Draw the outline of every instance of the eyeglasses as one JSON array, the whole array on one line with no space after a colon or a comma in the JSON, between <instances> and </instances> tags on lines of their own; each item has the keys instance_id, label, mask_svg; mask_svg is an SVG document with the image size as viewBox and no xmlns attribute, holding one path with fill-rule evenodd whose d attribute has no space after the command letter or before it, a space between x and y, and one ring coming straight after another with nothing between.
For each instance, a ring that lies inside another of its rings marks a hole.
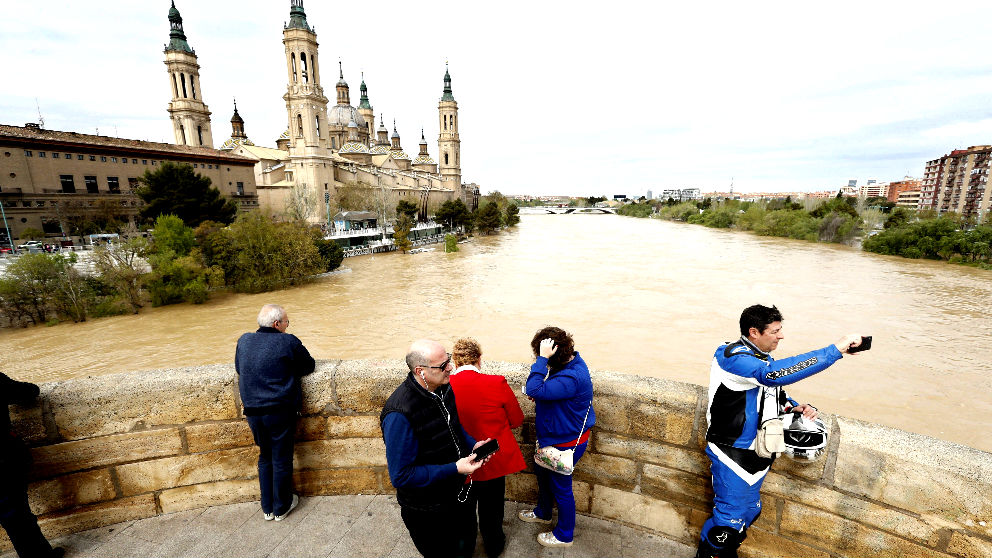
<instances>
[{"instance_id":1,"label":"eyeglasses","mask_svg":"<svg viewBox=\"0 0 992 558\"><path fill-rule=\"evenodd\" d=\"M446 353L447 358L441 365L437 366L422 366L423 368L427 368L438 369L443 370L447 368L452 358L451 353Z\"/></svg>"}]
</instances>

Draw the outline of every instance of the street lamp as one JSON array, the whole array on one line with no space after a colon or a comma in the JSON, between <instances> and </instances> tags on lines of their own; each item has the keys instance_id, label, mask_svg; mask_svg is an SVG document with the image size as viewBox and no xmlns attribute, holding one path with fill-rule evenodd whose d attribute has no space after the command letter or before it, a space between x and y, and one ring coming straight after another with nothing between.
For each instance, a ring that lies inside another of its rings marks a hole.
<instances>
[{"instance_id":1,"label":"street lamp","mask_svg":"<svg viewBox=\"0 0 992 558\"><path fill-rule=\"evenodd\" d=\"M329 207L329 199L330 197L329 192L325 191L324 198L326 210L327 218L327 234L330 234L331 230L331 217Z\"/></svg>"},{"instance_id":2,"label":"street lamp","mask_svg":"<svg viewBox=\"0 0 992 558\"><path fill-rule=\"evenodd\" d=\"M13 251L13 240L11 236L9 227L6 218L4 208L4 204L2 200L0 200L0 214L3 218L4 226L7 236L7 241L10 246L12 253Z\"/></svg>"}]
</instances>

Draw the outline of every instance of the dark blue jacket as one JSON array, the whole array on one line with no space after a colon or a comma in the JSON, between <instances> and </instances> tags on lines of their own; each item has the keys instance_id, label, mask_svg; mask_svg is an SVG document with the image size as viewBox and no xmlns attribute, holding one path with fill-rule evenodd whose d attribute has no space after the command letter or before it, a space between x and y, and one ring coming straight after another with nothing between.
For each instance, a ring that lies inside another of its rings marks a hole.
<instances>
[{"instance_id":1,"label":"dark blue jacket","mask_svg":"<svg viewBox=\"0 0 992 558\"><path fill-rule=\"evenodd\" d=\"M538 441L542 446L559 444L575 440L580 434L594 425L596 421L595 411L591 406L593 394L593 386L588 367L576 351L574 357L563 369L550 375L545 382L544 378L548 371L546 358L538 356L526 383L526 394L536 401L536 414L535 423ZM584 429L582 422L586 419Z\"/></svg>"},{"instance_id":2,"label":"dark blue jacket","mask_svg":"<svg viewBox=\"0 0 992 558\"><path fill-rule=\"evenodd\" d=\"M315 362L300 340L295 335L279 332L276 328L262 327L255 332L243 334L238 340L235 359L235 367L239 377L239 389L246 416L291 412L297 412L302 402L301 377L314 371Z\"/></svg>"},{"instance_id":3,"label":"dark blue jacket","mask_svg":"<svg viewBox=\"0 0 992 558\"><path fill-rule=\"evenodd\" d=\"M40 394L40 388L35 384L13 380L4 374L0 372L0 402L4 404L4 409L0 416L0 477L6 483L11 475L15 475L19 478L26 473L31 461L30 454L22 441L11 433L11 425L8 406L13 403L28 404L33 401Z\"/></svg>"}]
</instances>

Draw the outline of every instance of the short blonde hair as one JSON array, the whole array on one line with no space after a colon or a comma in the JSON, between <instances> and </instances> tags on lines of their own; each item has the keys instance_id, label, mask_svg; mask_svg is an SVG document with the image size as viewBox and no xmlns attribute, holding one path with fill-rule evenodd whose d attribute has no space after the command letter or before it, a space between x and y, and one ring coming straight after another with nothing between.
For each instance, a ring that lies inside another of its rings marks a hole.
<instances>
[{"instance_id":1,"label":"short blonde hair","mask_svg":"<svg viewBox=\"0 0 992 558\"><path fill-rule=\"evenodd\" d=\"M461 338L454 345L452 353L452 358L456 366L473 365L480 362L482 354L481 347L477 341L471 338Z\"/></svg>"}]
</instances>

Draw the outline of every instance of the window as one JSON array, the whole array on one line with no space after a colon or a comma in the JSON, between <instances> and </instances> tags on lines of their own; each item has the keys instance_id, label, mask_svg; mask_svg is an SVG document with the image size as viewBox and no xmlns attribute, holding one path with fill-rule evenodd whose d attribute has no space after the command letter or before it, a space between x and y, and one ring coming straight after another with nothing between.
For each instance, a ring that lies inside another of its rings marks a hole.
<instances>
[{"instance_id":1,"label":"window","mask_svg":"<svg viewBox=\"0 0 992 558\"><path fill-rule=\"evenodd\" d=\"M107 177L108 188L111 193L120 193L119 181L118 177Z\"/></svg>"},{"instance_id":2,"label":"window","mask_svg":"<svg viewBox=\"0 0 992 558\"><path fill-rule=\"evenodd\" d=\"M118 158L116 157L111 157L111 161L112 163L116 163L118 162Z\"/></svg>"},{"instance_id":3,"label":"window","mask_svg":"<svg viewBox=\"0 0 992 558\"><path fill-rule=\"evenodd\" d=\"M107 162L107 157L105 156L101 156L100 159L101 162Z\"/></svg>"},{"instance_id":4,"label":"window","mask_svg":"<svg viewBox=\"0 0 992 558\"><path fill-rule=\"evenodd\" d=\"M182 88L183 98L187 98L186 80L185 75L186 74L180 74Z\"/></svg>"},{"instance_id":5,"label":"window","mask_svg":"<svg viewBox=\"0 0 992 558\"><path fill-rule=\"evenodd\" d=\"M33 157L33 155L32 151L28 150L25 150L24 153L26 157Z\"/></svg>"},{"instance_id":6,"label":"window","mask_svg":"<svg viewBox=\"0 0 992 558\"><path fill-rule=\"evenodd\" d=\"M143 159L142 162L143 165L147 165L148 163L148 161Z\"/></svg>"},{"instance_id":7,"label":"window","mask_svg":"<svg viewBox=\"0 0 992 558\"><path fill-rule=\"evenodd\" d=\"M90 155L89 158L90 161L96 161L96 156L92 155Z\"/></svg>"},{"instance_id":8,"label":"window","mask_svg":"<svg viewBox=\"0 0 992 558\"><path fill-rule=\"evenodd\" d=\"M132 159L132 164L137 164L137 159Z\"/></svg>"},{"instance_id":9,"label":"window","mask_svg":"<svg viewBox=\"0 0 992 558\"><path fill-rule=\"evenodd\" d=\"M193 99L196 99L196 93L194 81L194 77L191 73L190 78L190 87Z\"/></svg>"},{"instance_id":10,"label":"window","mask_svg":"<svg viewBox=\"0 0 992 558\"><path fill-rule=\"evenodd\" d=\"M77 159L80 160L84 160L84 155L80 154L78 156L77 154Z\"/></svg>"},{"instance_id":11,"label":"window","mask_svg":"<svg viewBox=\"0 0 992 558\"><path fill-rule=\"evenodd\" d=\"M121 159L121 163L123 164L127 164L128 161L126 157L122 157Z\"/></svg>"},{"instance_id":12,"label":"window","mask_svg":"<svg viewBox=\"0 0 992 558\"><path fill-rule=\"evenodd\" d=\"M243 182L237 182L237 195L241 196L244 195L244 186Z\"/></svg>"},{"instance_id":13,"label":"window","mask_svg":"<svg viewBox=\"0 0 992 558\"><path fill-rule=\"evenodd\" d=\"M172 75L173 80L175 96L177 99L179 95L178 90L178 86L175 74Z\"/></svg>"},{"instance_id":14,"label":"window","mask_svg":"<svg viewBox=\"0 0 992 558\"><path fill-rule=\"evenodd\" d=\"M128 184L129 190L133 192L135 190L139 187L139 182L138 178L134 177L129 177L128 180Z\"/></svg>"},{"instance_id":15,"label":"window","mask_svg":"<svg viewBox=\"0 0 992 558\"><path fill-rule=\"evenodd\" d=\"M84 176L84 182L86 189L87 193L94 194L98 193L98 187L97 180L96 176Z\"/></svg>"},{"instance_id":16,"label":"window","mask_svg":"<svg viewBox=\"0 0 992 558\"><path fill-rule=\"evenodd\" d=\"M52 157L56 159L59 158L59 153L55 152L53 152L52 155Z\"/></svg>"},{"instance_id":17,"label":"window","mask_svg":"<svg viewBox=\"0 0 992 558\"><path fill-rule=\"evenodd\" d=\"M197 126L198 141L198 145L202 146L203 145L202 126Z\"/></svg>"},{"instance_id":18,"label":"window","mask_svg":"<svg viewBox=\"0 0 992 558\"><path fill-rule=\"evenodd\" d=\"M193 166L193 168L198 168L198 164L196 163L194 163Z\"/></svg>"},{"instance_id":19,"label":"window","mask_svg":"<svg viewBox=\"0 0 992 558\"><path fill-rule=\"evenodd\" d=\"M72 175L60 175L60 179L63 193L75 193L75 189L73 177Z\"/></svg>"},{"instance_id":20,"label":"window","mask_svg":"<svg viewBox=\"0 0 992 558\"><path fill-rule=\"evenodd\" d=\"M336 138L332 136L330 139L331 139L331 147L332 149L336 149Z\"/></svg>"},{"instance_id":21,"label":"window","mask_svg":"<svg viewBox=\"0 0 992 558\"><path fill-rule=\"evenodd\" d=\"M44 158L46 157L46 153L42 151L43 152L39 152L39 156L40 158Z\"/></svg>"},{"instance_id":22,"label":"window","mask_svg":"<svg viewBox=\"0 0 992 558\"><path fill-rule=\"evenodd\" d=\"M157 162L154 160L152 160L151 163L152 166L156 166Z\"/></svg>"},{"instance_id":23,"label":"window","mask_svg":"<svg viewBox=\"0 0 992 558\"><path fill-rule=\"evenodd\" d=\"M64 153L64 158L67 159L71 159L72 157L72 155L68 153L66 153L65 155Z\"/></svg>"}]
</instances>

